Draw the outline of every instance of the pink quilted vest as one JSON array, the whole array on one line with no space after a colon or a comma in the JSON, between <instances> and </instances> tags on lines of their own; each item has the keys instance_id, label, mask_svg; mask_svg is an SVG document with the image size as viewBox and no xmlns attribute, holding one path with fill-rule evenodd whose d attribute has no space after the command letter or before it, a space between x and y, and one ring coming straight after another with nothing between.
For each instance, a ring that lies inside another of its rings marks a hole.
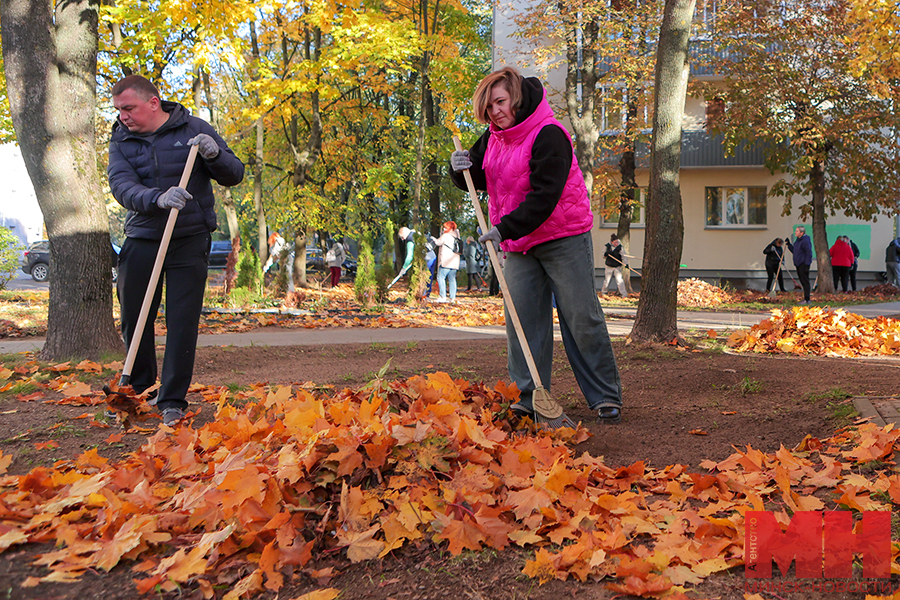
<instances>
[{"instance_id":1,"label":"pink quilted vest","mask_svg":"<svg viewBox=\"0 0 900 600\"><path fill-rule=\"evenodd\" d=\"M556 125L562 129L571 143L570 135L555 117L544 92L544 97L533 114L520 123L506 130L501 130L490 124L491 134L483 164L486 176L489 199L489 218L493 225L499 224L501 218L514 210L531 190L529 162L535 138L545 125ZM540 243L584 233L590 230L593 224L593 216L583 177L573 152L571 168L560 200L550 217L532 233L517 240L505 240L500 244L504 251L523 252Z\"/></svg>"}]
</instances>

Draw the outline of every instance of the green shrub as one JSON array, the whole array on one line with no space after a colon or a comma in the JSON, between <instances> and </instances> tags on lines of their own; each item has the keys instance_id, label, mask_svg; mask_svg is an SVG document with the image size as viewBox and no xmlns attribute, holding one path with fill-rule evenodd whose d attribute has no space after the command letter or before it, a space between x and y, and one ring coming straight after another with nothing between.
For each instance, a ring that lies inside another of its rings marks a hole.
<instances>
[{"instance_id":1,"label":"green shrub","mask_svg":"<svg viewBox=\"0 0 900 600\"><path fill-rule=\"evenodd\" d=\"M362 307L369 308L378 302L378 292L376 279L374 258L370 238L370 234L366 233L360 241L356 279L355 277L354 288L355 296Z\"/></svg>"},{"instance_id":2,"label":"green shrub","mask_svg":"<svg viewBox=\"0 0 900 600\"><path fill-rule=\"evenodd\" d=\"M254 291L258 294L262 293L263 279L263 274L258 255L253 250L250 246L241 249L240 255L238 260L236 281L235 282L236 288L245 288Z\"/></svg>"},{"instance_id":3,"label":"green shrub","mask_svg":"<svg viewBox=\"0 0 900 600\"><path fill-rule=\"evenodd\" d=\"M252 290L246 287L237 287L228 294L228 306L235 308L250 308L255 306L261 302L262 298L258 291Z\"/></svg>"},{"instance_id":4,"label":"green shrub","mask_svg":"<svg viewBox=\"0 0 900 600\"><path fill-rule=\"evenodd\" d=\"M384 232L386 240L383 246L379 263L375 273L376 293L379 302L384 302L388 297L388 287L394 276L394 267L393 262L395 233L392 222L387 221Z\"/></svg>"},{"instance_id":5,"label":"green shrub","mask_svg":"<svg viewBox=\"0 0 900 600\"><path fill-rule=\"evenodd\" d=\"M17 239L7 227L0 227L0 290L3 290L11 279L15 276L16 271L19 267L19 253L23 248Z\"/></svg>"}]
</instances>

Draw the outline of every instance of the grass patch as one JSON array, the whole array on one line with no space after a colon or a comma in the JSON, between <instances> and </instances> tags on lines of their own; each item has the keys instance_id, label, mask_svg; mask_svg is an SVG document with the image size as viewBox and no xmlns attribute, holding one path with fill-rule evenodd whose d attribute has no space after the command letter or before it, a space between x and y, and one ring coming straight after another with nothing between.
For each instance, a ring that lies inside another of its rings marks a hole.
<instances>
[{"instance_id":1,"label":"grass patch","mask_svg":"<svg viewBox=\"0 0 900 600\"><path fill-rule=\"evenodd\" d=\"M743 395L758 393L762 391L762 384L760 381L751 379L749 376L745 376L743 380L732 387Z\"/></svg>"},{"instance_id":2,"label":"grass patch","mask_svg":"<svg viewBox=\"0 0 900 600\"><path fill-rule=\"evenodd\" d=\"M833 388L826 391L817 393L815 392L808 393L806 400L809 402L814 402L837 403L852 397L852 394L840 388Z\"/></svg>"}]
</instances>

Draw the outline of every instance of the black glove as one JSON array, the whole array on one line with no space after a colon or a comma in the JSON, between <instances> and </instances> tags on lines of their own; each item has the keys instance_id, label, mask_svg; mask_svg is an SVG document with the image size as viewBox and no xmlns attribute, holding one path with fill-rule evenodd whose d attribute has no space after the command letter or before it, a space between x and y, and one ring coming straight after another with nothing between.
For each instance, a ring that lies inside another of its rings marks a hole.
<instances>
[{"instance_id":1,"label":"black glove","mask_svg":"<svg viewBox=\"0 0 900 600\"><path fill-rule=\"evenodd\" d=\"M192 195L183 188L175 186L173 186L159 196L156 202L159 207L164 210L173 208L179 210L183 209L187 200L192 200Z\"/></svg>"},{"instance_id":2,"label":"black glove","mask_svg":"<svg viewBox=\"0 0 900 600\"><path fill-rule=\"evenodd\" d=\"M210 135L201 133L189 140L187 145L198 145L198 152L202 158L209 160L214 159L218 154L220 150L218 145L214 139Z\"/></svg>"},{"instance_id":3,"label":"black glove","mask_svg":"<svg viewBox=\"0 0 900 600\"><path fill-rule=\"evenodd\" d=\"M473 164L468 151L464 150L462 151L454 151L451 155L450 160L451 166L454 171L459 172L471 168Z\"/></svg>"}]
</instances>

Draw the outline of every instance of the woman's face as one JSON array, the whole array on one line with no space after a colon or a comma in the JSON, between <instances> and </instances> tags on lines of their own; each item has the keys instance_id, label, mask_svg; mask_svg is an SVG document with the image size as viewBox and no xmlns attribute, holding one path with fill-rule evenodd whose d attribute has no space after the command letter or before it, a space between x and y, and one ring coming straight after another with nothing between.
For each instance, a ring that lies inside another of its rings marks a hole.
<instances>
[{"instance_id":1,"label":"woman's face","mask_svg":"<svg viewBox=\"0 0 900 600\"><path fill-rule=\"evenodd\" d=\"M509 94L504 84L498 84L492 88L487 108L487 112L491 122L499 129L506 129L515 125L515 116L511 107Z\"/></svg>"}]
</instances>

